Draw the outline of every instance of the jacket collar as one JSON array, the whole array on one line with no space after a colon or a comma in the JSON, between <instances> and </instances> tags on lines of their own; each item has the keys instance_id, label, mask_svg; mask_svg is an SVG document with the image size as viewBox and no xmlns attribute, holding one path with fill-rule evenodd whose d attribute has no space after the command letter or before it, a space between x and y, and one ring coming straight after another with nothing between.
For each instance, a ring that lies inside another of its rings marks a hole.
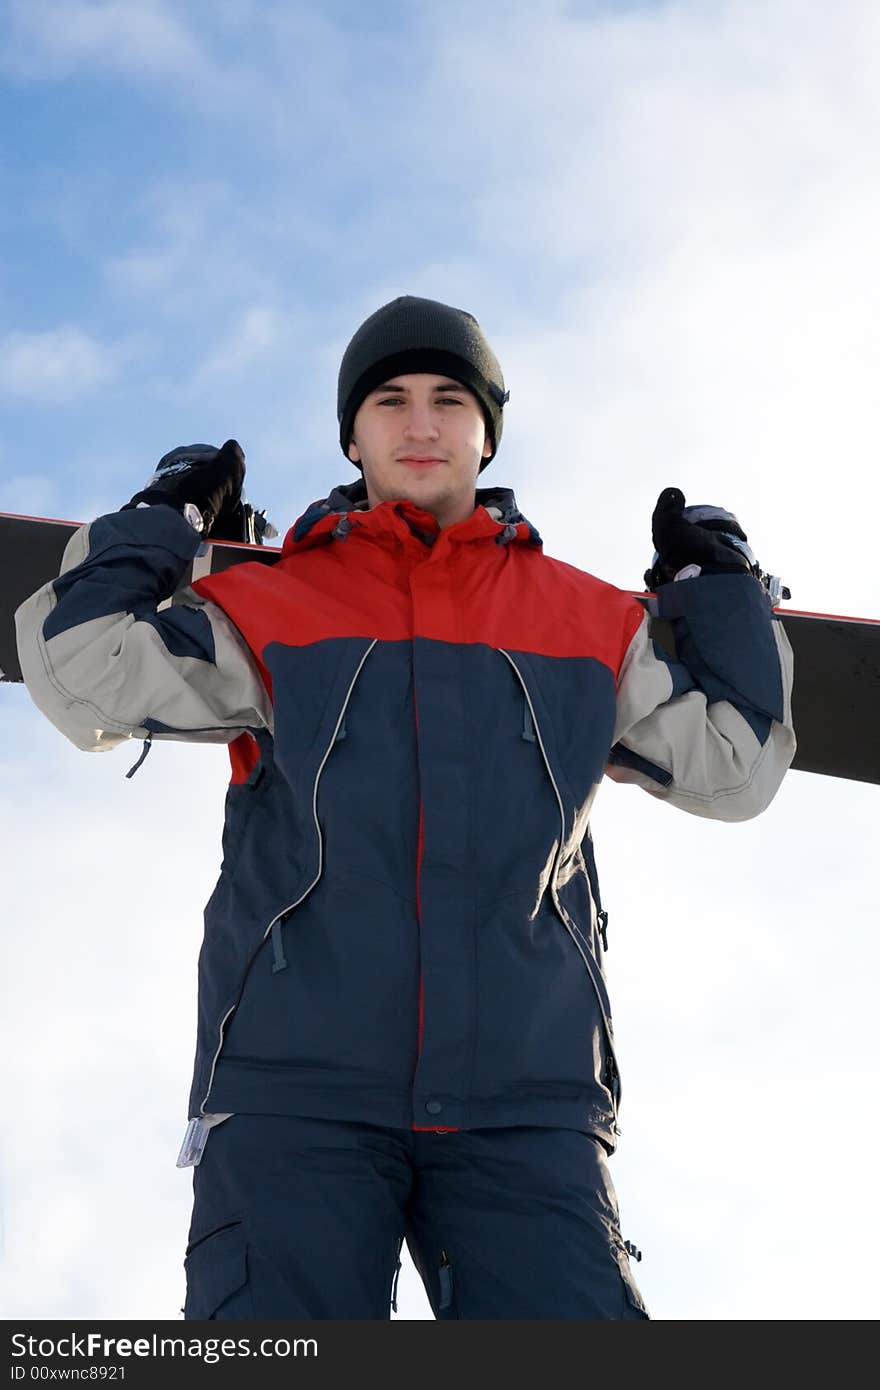
<instances>
[{"instance_id":1,"label":"jacket collar","mask_svg":"<svg viewBox=\"0 0 880 1390\"><path fill-rule=\"evenodd\" d=\"M414 534L430 546L441 532L434 517L409 501L387 502L369 509L365 481L360 478L351 483L336 485L326 498L313 502L288 531L283 544L283 557L308 548L313 545L346 538L354 525L362 526L376 535L403 521ZM490 535L500 544L523 542L536 547L542 547L542 540L537 531L518 509L513 489L495 487L476 490L476 506L471 516L445 529L450 540L467 541Z\"/></svg>"}]
</instances>

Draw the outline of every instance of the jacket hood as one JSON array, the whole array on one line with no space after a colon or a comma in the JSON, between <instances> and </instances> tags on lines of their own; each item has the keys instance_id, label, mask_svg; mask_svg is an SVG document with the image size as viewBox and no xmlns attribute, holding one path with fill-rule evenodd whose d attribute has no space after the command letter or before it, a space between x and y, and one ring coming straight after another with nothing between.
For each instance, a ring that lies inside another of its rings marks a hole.
<instances>
[{"instance_id":1,"label":"jacket hood","mask_svg":"<svg viewBox=\"0 0 880 1390\"><path fill-rule=\"evenodd\" d=\"M336 485L326 498L313 502L288 531L283 544L283 557L321 543L346 538L353 525L371 525L371 520L390 511L402 516L413 532L430 544L440 531L435 517L410 501L386 502L375 508L369 508L365 481L361 478L349 483ZM512 488L494 487L475 490L475 513L448 529L458 539L469 540L492 534L499 545L517 542L539 547L543 544L537 529L520 513Z\"/></svg>"}]
</instances>

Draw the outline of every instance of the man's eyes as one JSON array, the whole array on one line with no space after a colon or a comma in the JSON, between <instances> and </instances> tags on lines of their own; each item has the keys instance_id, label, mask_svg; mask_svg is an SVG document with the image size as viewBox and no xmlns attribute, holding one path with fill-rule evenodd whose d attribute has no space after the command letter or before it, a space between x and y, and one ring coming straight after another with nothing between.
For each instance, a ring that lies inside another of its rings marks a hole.
<instances>
[{"instance_id":1,"label":"man's eyes","mask_svg":"<svg viewBox=\"0 0 880 1390\"><path fill-rule=\"evenodd\" d=\"M450 396L448 397L439 397L435 398L435 404L450 405L459 405L463 404L462 400L457 397ZM380 405L391 405L404 403L404 398L399 396L390 396L380 399L377 403Z\"/></svg>"}]
</instances>

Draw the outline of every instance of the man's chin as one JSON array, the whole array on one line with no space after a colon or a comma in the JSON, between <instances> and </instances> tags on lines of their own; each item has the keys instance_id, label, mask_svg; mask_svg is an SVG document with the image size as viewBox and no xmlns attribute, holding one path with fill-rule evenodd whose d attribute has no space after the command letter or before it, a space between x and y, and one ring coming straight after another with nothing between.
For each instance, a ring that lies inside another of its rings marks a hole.
<instances>
[{"instance_id":1,"label":"man's chin","mask_svg":"<svg viewBox=\"0 0 880 1390\"><path fill-rule=\"evenodd\" d=\"M440 466L435 470L427 470L424 475L414 475L412 471L402 468L386 475L374 493L374 506L381 501L408 501L416 507L433 515L443 527L450 515L459 515L463 507L460 490L455 487L446 467ZM469 510L475 505L474 492L469 494Z\"/></svg>"},{"instance_id":2,"label":"man's chin","mask_svg":"<svg viewBox=\"0 0 880 1390\"><path fill-rule=\"evenodd\" d=\"M449 501L449 488L430 484L430 480L426 479L414 483L410 481L403 482L398 491L398 500L409 500L424 510L434 512L435 508L447 505Z\"/></svg>"}]
</instances>

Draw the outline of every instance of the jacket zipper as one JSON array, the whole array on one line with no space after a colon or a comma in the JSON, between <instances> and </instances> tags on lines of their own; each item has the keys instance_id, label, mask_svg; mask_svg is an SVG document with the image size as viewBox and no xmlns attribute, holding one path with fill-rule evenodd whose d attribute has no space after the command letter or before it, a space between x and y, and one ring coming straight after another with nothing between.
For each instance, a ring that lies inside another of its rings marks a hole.
<instances>
[{"instance_id":1,"label":"jacket zipper","mask_svg":"<svg viewBox=\"0 0 880 1390\"><path fill-rule=\"evenodd\" d=\"M422 957L422 921L420 889L421 885L421 869L424 847L424 835L421 775L419 775L419 811L416 870L416 898L419 950L419 981L417 1049L416 1066L418 1066L422 1048L424 1017L424 999ZM414 684L414 714L418 759L418 725L417 698Z\"/></svg>"},{"instance_id":2,"label":"jacket zipper","mask_svg":"<svg viewBox=\"0 0 880 1390\"><path fill-rule=\"evenodd\" d=\"M240 1001L250 967L258 951L269 935L276 923L281 922L299 906L318 883L323 871L323 839L317 813L317 796L320 779L326 762L335 743L355 685L365 662L377 642L376 637L365 651L352 678L328 744L315 775L312 798L313 815L318 839L319 861L316 876L296 901L286 907L270 921L257 947L249 959L242 975L241 984L237 997L221 1020L218 1044L212 1062L207 1089L199 1107L200 1113L205 1114L205 1104L209 1096L218 1059L222 1048L226 1024Z\"/></svg>"},{"instance_id":3,"label":"jacket zipper","mask_svg":"<svg viewBox=\"0 0 880 1390\"><path fill-rule=\"evenodd\" d=\"M595 853L591 830L588 825L586 837L588 844L588 854L584 857L585 865L596 912L596 925L601 940L603 951L607 952L608 948L607 934L608 914L602 907L601 895L595 858Z\"/></svg>"},{"instance_id":4,"label":"jacket zipper","mask_svg":"<svg viewBox=\"0 0 880 1390\"><path fill-rule=\"evenodd\" d=\"M608 1070L610 1074L612 1103L614 1110L615 1129L618 1133L617 1120L622 1092L620 1073L613 1041L612 1026L606 1011L590 954L584 951L579 938L580 934L559 899L557 885L558 871L565 838L565 819L562 798L547 755L539 724L527 685L516 663L505 649L497 649L505 656L515 672L521 686L530 711L532 723L547 773L553 787L560 813L560 839L549 883L552 902L582 959L593 987L603 1023L608 1053Z\"/></svg>"}]
</instances>

